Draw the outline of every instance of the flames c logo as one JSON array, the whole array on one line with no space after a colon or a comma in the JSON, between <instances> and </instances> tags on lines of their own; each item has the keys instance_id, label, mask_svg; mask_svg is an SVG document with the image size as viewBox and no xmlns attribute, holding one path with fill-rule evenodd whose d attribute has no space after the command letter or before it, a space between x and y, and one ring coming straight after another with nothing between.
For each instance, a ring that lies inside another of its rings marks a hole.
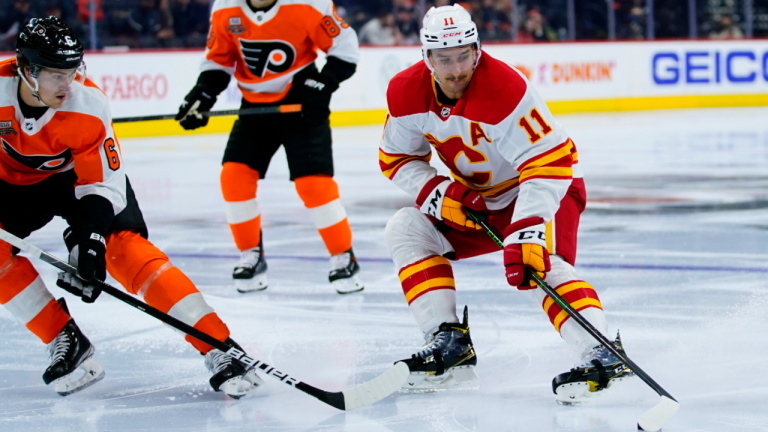
<instances>
[{"instance_id":1,"label":"flames c logo","mask_svg":"<svg viewBox=\"0 0 768 432\"><path fill-rule=\"evenodd\" d=\"M248 41L240 39L240 42L242 55L245 63L253 74L258 77L263 78L266 70L276 74L287 71L293 64L296 57L295 50L291 45L283 41Z\"/></svg>"}]
</instances>

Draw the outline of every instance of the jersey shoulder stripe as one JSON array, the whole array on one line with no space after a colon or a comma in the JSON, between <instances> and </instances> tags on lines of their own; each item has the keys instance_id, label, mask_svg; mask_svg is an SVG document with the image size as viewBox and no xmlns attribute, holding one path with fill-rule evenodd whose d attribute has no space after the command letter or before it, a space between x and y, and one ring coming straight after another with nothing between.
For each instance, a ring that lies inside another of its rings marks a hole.
<instances>
[{"instance_id":1,"label":"jersey shoulder stripe","mask_svg":"<svg viewBox=\"0 0 768 432\"><path fill-rule=\"evenodd\" d=\"M499 124L515 110L527 92L528 84L518 71L484 52L467 89L452 110L451 115L464 117L468 120L494 125ZM437 102L431 72L422 60L414 65L399 73L391 80L387 92L388 107L392 117L401 117L415 114L433 112L441 118L446 117L441 112L441 105Z\"/></svg>"},{"instance_id":2,"label":"jersey shoulder stripe","mask_svg":"<svg viewBox=\"0 0 768 432\"><path fill-rule=\"evenodd\" d=\"M427 112L435 97L431 85L432 79L431 72L422 60L415 64L397 74L390 80L387 91L387 97L389 114L393 117L400 117Z\"/></svg>"},{"instance_id":3,"label":"jersey shoulder stripe","mask_svg":"<svg viewBox=\"0 0 768 432\"><path fill-rule=\"evenodd\" d=\"M497 125L511 115L518 106L528 90L528 83L515 69L483 52L483 54L465 94L467 98L462 110L455 110L453 115L460 115L470 120L493 125Z\"/></svg>"}]
</instances>

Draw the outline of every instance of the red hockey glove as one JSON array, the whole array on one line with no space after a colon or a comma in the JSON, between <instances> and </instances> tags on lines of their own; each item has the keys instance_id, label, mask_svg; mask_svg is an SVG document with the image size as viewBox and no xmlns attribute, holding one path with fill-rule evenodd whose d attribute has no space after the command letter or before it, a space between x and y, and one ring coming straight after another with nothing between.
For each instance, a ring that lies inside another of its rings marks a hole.
<instances>
[{"instance_id":1,"label":"red hockey glove","mask_svg":"<svg viewBox=\"0 0 768 432\"><path fill-rule=\"evenodd\" d=\"M483 199L478 193L459 183L453 181L443 176L436 176L423 187L417 199L420 209L424 213L444 222L451 227L461 230L469 229L478 230L483 229L468 218L464 206L477 211L486 211L486 205Z\"/></svg>"},{"instance_id":2,"label":"red hockey glove","mask_svg":"<svg viewBox=\"0 0 768 432\"><path fill-rule=\"evenodd\" d=\"M536 283L530 280L524 276L524 267L529 267L538 272L540 276L544 278L544 272L549 272L551 268L546 242L544 219L537 217L530 217L513 223L504 230L504 262L506 269L506 276L509 284L521 290L533 289L537 287Z\"/></svg>"}]
</instances>

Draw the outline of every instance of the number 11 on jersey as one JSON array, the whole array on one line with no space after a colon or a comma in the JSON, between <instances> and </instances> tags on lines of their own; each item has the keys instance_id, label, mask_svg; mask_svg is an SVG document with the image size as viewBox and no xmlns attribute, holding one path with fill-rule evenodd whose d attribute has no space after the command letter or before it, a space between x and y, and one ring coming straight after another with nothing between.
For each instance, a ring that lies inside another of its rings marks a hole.
<instances>
[{"instance_id":1,"label":"number 11 on jersey","mask_svg":"<svg viewBox=\"0 0 768 432\"><path fill-rule=\"evenodd\" d=\"M531 144L534 144L553 130L551 126L546 123L546 122L536 108L533 108L530 113L530 117L534 119L541 129L541 134L536 132L526 116L521 117L518 124L527 132Z\"/></svg>"}]
</instances>

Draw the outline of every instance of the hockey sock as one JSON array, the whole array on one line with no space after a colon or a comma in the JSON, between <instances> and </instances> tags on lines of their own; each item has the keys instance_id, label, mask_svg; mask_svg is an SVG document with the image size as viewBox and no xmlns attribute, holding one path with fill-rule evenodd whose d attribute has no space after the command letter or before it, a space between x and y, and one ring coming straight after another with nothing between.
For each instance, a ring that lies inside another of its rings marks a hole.
<instances>
[{"instance_id":1,"label":"hockey sock","mask_svg":"<svg viewBox=\"0 0 768 432\"><path fill-rule=\"evenodd\" d=\"M35 269L26 257L11 257L10 253L11 245L0 241L0 303L18 320L22 323L45 344L50 343L59 333L71 317L66 313L48 290Z\"/></svg>"},{"instance_id":2,"label":"hockey sock","mask_svg":"<svg viewBox=\"0 0 768 432\"><path fill-rule=\"evenodd\" d=\"M400 270L399 275L405 296L411 310L424 336L433 331L442 323L447 322L451 323L459 322L455 312L456 306L455 283L450 262L444 257L433 255L405 266Z\"/></svg>"},{"instance_id":3,"label":"hockey sock","mask_svg":"<svg viewBox=\"0 0 768 432\"><path fill-rule=\"evenodd\" d=\"M122 231L110 234L107 240L107 268L111 275L131 293L141 296L148 304L173 317L223 342L229 335L228 328L208 304L192 282L177 268L172 265L165 254L137 233L130 231ZM207 353L211 347L187 335L186 340L202 353Z\"/></svg>"},{"instance_id":4,"label":"hockey sock","mask_svg":"<svg viewBox=\"0 0 768 432\"><path fill-rule=\"evenodd\" d=\"M227 217L237 247L241 252L259 246L260 238L260 210L256 200L257 186L260 176L259 172L242 163L224 162L220 179Z\"/></svg>"},{"instance_id":5,"label":"hockey sock","mask_svg":"<svg viewBox=\"0 0 768 432\"><path fill-rule=\"evenodd\" d=\"M315 224L330 254L334 255L342 253L350 249L352 245L352 235L345 210L340 201L338 186L332 177L325 175L314 175L294 179L295 186L299 196L310 211Z\"/></svg>"},{"instance_id":6,"label":"hockey sock","mask_svg":"<svg viewBox=\"0 0 768 432\"><path fill-rule=\"evenodd\" d=\"M552 269L546 276L546 280L563 298L598 330L603 334L607 334L607 323L598 294L590 284L580 279L573 266L563 260L560 256L554 255L551 260ZM561 336L574 350L579 355L600 343L593 338L558 305L539 288L524 291L532 297L536 303L540 304L550 321Z\"/></svg>"}]
</instances>

